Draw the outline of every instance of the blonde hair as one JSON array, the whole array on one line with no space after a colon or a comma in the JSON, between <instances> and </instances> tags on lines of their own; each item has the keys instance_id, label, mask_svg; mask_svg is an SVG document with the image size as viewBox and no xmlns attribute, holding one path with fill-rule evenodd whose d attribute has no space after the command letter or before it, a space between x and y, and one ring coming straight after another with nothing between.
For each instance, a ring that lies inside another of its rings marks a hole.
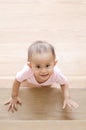
<instances>
[{"instance_id":1,"label":"blonde hair","mask_svg":"<svg viewBox=\"0 0 86 130\"><path fill-rule=\"evenodd\" d=\"M28 51L28 61L32 60L31 59L32 54L35 53L41 53L39 54L46 52L51 51L54 58L57 57L55 55L55 51L53 46L45 41L35 41L34 43L29 46ZM40 56L41 56L41 55L40 54Z\"/></svg>"}]
</instances>

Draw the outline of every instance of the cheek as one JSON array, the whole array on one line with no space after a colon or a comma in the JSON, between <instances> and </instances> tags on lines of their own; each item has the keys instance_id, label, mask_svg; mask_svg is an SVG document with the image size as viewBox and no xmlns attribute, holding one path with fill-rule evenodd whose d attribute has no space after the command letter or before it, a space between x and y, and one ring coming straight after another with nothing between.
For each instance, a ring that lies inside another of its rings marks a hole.
<instances>
[{"instance_id":1,"label":"cheek","mask_svg":"<svg viewBox=\"0 0 86 130\"><path fill-rule=\"evenodd\" d=\"M53 65L51 66L50 66L49 70L52 71L53 71L54 67Z\"/></svg>"},{"instance_id":2,"label":"cheek","mask_svg":"<svg viewBox=\"0 0 86 130\"><path fill-rule=\"evenodd\" d=\"M49 71L47 72L52 73L53 72L53 68L51 68L47 70Z\"/></svg>"},{"instance_id":3,"label":"cheek","mask_svg":"<svg viewBox=\"0 0 86 130\"><path fill-rule=\"evenodd\" d=\"M32 71L36 74L39 74L39 71L36 69L35 69Z\"/></svg>"}]
</instances>

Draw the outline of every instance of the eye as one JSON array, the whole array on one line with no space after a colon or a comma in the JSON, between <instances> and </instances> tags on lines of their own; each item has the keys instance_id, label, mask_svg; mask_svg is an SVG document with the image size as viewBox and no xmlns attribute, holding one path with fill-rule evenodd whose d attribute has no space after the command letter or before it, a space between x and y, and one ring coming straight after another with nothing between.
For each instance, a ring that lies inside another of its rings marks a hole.
<instances>
[{"instance_id":1,"label":"eye","mask_svg":"<svg viewBox=\"0 0 86 130\"><path fill-rule=\"evenodd\" d=\"M50 65L46 65L46 68L50 67Z\"/></svg>"},{"instance_id":2,"label":"eye","mask_svg":"<svg viewBox=\"0 0 86 130\"><path fill-rule=\"evenodd\" d=\"M41 68L40 65L37 65L36 68L39 68L37 69Z\"/></svg>"}]
</instances>

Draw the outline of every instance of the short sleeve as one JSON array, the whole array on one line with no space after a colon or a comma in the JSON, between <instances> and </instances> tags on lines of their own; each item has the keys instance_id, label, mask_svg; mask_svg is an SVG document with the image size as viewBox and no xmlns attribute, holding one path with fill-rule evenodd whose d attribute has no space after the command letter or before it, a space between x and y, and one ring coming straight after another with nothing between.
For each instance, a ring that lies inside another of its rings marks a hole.
<instances>
[{"instance_id":1,"label":"short sleeve","mask_svg":"<svg viewBox=\"0 0 86 130\"><path fill-rule=\"evenodd\" d=\"M60 69L56 68L55 69L55 78L56 82L60 84L61 85L67 84L68 82L68 81L67 77L63 75Z\"/></svg>"},{"instance_id":2,"label":"short sleeve","mask_svg":"<svg viewBox=\"0 0 86 130\"><path fill-rule=\"evenodd\" d=\"M16 79L20 82L22 82L28 78L28 75L29 67L25 65L21 71L17 72L16 77Z\"/></svg>"}]
</instances>

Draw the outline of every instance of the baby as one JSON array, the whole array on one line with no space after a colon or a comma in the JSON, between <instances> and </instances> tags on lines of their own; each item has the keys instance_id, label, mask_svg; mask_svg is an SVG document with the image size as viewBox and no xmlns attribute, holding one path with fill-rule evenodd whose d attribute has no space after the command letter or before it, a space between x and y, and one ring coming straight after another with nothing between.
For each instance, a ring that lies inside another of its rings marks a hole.
<instances>
[{"instance_id":1,"label":"baby","mask_svg":"<svg viewBox=\"0 0 86 130\"><path fill-rule=\"evenodd\" d=\"M19 93L19 88L21 83L25 80L27 80L30 87L41 87L46 86L46 87L50 85L50 86L54 83L56 83L60 85L62 90L63 98L63 109L67 107L71 108L70 109L79 107L78 106L78 104L71 99L69 92L68 82L67 78L63 75L56 65L57 62L54 48L53 46L45 41L36 41L31 45L29 46L28 51L28 59L27 63L21 71L16 74L16 77L13 84L12 91L12 95L9 101L6 102L5 105L9 105L8 111L13 111L11 112L17 111L17 109L16 105L22 103L18 95Z\"/></svg>"}]
</instances>

